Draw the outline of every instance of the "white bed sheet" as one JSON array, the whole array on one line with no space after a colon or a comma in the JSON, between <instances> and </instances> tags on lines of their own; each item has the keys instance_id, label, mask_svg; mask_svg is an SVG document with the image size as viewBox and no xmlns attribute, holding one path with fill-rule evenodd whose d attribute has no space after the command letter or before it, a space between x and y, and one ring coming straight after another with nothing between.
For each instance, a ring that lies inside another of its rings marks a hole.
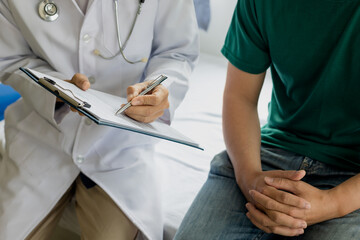
<instances>
[{"instance_id":1,"label":"white bed sheet","mask_svg":"<svg viewBox=\"0 0 360 240\"><path fill-rule=\"evenodd\" d=\"M183 103L176 112L172 126L187 136L200 143L205 150L203 151L167 141L161 141L156 147L156 159L162 184L163 204L165 217L164 236L164 240L172 239L184 216L200 188L206 180L210 165L211 160L214 155L225 149L223 140L221 120L222 98L226 75L227 62L225 58L205 54L201 54L198 66L196 67L191 79L191 83L189 91L185 98ZM270 99L272 86L268 73L260 96L258 109L259 109L260 124L266 123L267 111L267 104ZM65 213L60 225L66 229L79 233L79 230L74 212L69 208ZM3 148L4 138L3 128L5 123L1 120L0 125L0 161Z\"/></svg>"}]
</instances>

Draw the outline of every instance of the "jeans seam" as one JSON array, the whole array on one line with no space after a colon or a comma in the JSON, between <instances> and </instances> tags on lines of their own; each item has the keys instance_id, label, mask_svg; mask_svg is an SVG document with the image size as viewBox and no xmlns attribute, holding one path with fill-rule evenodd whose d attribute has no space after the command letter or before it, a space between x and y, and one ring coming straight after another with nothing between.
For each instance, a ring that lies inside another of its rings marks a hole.
<instances>
[{"instance_id":1,"label":"jeans seam","mask_svg":"<svg viewBox=\"0 0 360 240\"><path fill-rule=\"evenodd\" d=\"M304 157L302 162L301 163L299 170L303 170L307 171L307 170L311 169L311 167L313 164L313 160L311 158L305 157Z\"/></svg>"}]
</instances>

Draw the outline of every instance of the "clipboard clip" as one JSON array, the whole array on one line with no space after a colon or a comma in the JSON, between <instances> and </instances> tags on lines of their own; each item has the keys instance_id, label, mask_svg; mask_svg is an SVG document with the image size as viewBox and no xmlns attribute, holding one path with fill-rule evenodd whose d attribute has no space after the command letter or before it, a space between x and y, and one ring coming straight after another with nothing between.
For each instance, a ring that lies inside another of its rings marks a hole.
<instances>
[{"instance_id":1,"label":"clipboard clip","mask_svg":"<svg viewBox=\"0 0 360 240\"><path fill-rule=\"evenodd\" d=\"M47 88L55 95L60 98L74 106L80 108L91 108L91 105L85 101L83 101L74 94L70 89L66 89L59 85L53 80L50 79L46 77L44 77L38 79L40 84L44 85ZM65 92L69 92L72 96L72 97L65 93Z\"/></svg>"}]
</instances>

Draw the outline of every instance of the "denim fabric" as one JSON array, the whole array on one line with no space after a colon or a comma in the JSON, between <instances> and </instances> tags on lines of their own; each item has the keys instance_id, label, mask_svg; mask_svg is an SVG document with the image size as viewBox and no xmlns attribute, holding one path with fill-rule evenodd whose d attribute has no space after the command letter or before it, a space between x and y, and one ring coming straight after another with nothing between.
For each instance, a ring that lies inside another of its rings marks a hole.
<instances>
[{"instance_id":1,"label":"denim fabric","mask_svg":"<svg viewBox=\"0 0 360 240\"><path fill-rule=\"evenodd\" d=\"M284 237L273 234L267 234L253 225L245 215L247 211L245 207L246 200L236 182L232 165L226 152L225 151L215 156L211 164L211 169L207 180L195 199L187 213L174 239L177 240L210 240L216 239L220 240L241 239L251 240L260 239L298 239L315 240L324 239L329 240L360 239L360 209L342 218L335 219L324 222L308 227L303 235L296 237ZM328 189L336 186L351 177L358 173L343 170L281 149L273 148L269 148L263 146L261 150L261 157L263 170L273 170L277 169L290 170L297 170L304 169L307 173L303 180L308 183L321 189Z\"/></svg>"}]
</instances>

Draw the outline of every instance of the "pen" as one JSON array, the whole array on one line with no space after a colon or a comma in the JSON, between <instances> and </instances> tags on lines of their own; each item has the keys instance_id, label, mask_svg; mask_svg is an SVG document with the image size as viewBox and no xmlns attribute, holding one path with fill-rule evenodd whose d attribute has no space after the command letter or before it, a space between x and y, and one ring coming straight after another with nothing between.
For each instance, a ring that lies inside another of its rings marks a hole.
<instances>
[{"instance_id":1,"label":"pen","mask_svg":"<svg viewBox=\"0 0 360 240\"><path fill-rule=\"evenodd\" d=\"M167 76L163 75L161 75L158 77L149 84L146 89L141 92L138 96L146 95L146 94L152 90L157 86L161 84L163 81L167 79ZM121 114L123 112L132 105L131 100L127 103L116 112L115 115Z\"/></svg>"}]
</instances>

